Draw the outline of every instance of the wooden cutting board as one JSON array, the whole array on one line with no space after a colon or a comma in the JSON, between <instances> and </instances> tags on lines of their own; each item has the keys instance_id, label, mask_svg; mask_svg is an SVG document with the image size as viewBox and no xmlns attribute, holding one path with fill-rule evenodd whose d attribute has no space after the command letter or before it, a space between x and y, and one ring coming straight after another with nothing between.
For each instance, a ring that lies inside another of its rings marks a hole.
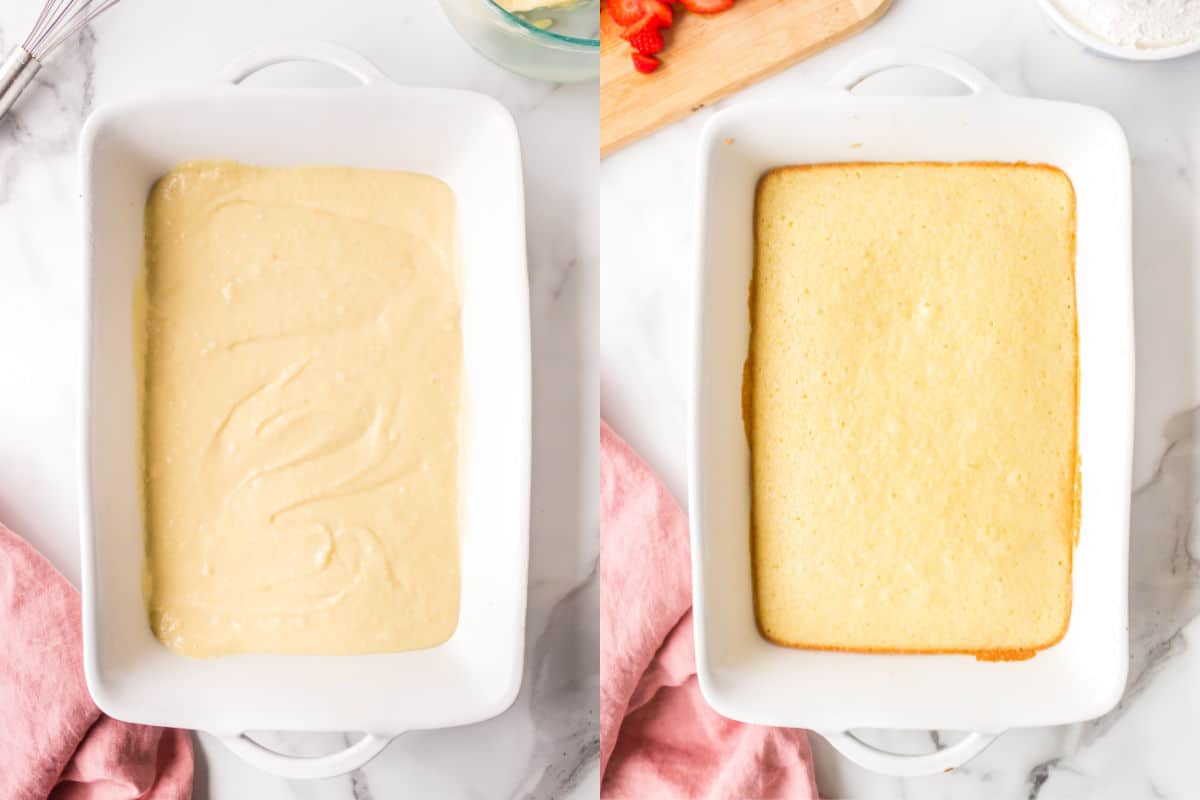
<instances>
[{"instance_id":1,"label":"wooden cutting board","mask_svg":"<svg viewBox=\"0 0 1200 800\"><path fill-rule=\"evenodd\" d=\"M650 75L639 74L631 65L629 44L619 38L620 28L603 9L601 23L601 120L600 143L603 157L700 108L788 66L870 25L884 13L892 0L738 0L730 10L713 16L693 14L676 5L675 25L665 32L667 45L661 56L664 65Z\"/></svg>"}]
</instances>

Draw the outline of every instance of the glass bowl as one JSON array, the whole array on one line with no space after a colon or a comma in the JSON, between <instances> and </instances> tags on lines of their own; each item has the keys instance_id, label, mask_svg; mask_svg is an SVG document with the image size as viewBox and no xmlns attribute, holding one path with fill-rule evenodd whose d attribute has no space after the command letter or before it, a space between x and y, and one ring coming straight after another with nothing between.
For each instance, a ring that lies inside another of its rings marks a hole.
<instances>
[{"instance_id":1,"label":"glass bowl","mask_svg":"<svg viewBox=\"0 0 1200 800\"><path fill-rule=\"evenodd\" d=\"M511 71L536 79L554 82L572 82L598 79L599 74L599 0L581 0L553 9L538 9L513 14L500 7L495 0L440 0L444 12L459 34L475 49L490 60Z\"/></svg>"}]
</instances>

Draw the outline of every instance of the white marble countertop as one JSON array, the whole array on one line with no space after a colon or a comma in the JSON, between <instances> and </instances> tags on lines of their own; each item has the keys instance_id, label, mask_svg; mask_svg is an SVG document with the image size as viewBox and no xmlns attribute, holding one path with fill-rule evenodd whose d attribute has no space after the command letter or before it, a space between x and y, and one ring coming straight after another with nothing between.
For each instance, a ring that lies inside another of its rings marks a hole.
<instances>
[{"instance_id":1,"label":"white marble countertop","mask_svg":"<svg viewBox=\"0 0 1200 800\"><path fill-rule=\"evenodd\" d=\"M1053 28L1033 0L999 0L993 3L947 3L936 0L896 0L888 14L869 30L721 103L791 97L818 86L851 57L886 44L933 45L962 55L1010 92L1096 105L1114 114L1127 132L1133 159L1137 374L1136 444L1132 522L1130 682L1123 703L1105 718L1078 726L1011 731L966 767L946 776L906 780L888 779L859 770L814 736L819 787L828 797L949 799L1194 798L1200 795L1200 647L1200 534L1192 524L1200 496L1200 442L1195 435L1200 395L1197 312L1200 259L1200 57L1155 64L1125 63L1092 55ZM712 110L705 110L604 160L601 169L601 213L606 234L601 265L601 409L605 417L659 472L680 501L686 503L685 440L690 252L696 148L699 131ZM921 72L905 71L876 78L875 91L945 92L950 83ZM892 734L879 741L920 753L936 737L923 733Z\"/></svg>"},{"instance_id":2,"label":"white marble countertop","mask_svg":"<svg viewBox=\"0 0 1200 800\"><path fill-rule=\"evenodd\" d=\"M347 0L337 3L285 0L209 0L187 3L126 0L48 65L12 117L0 123L0 521L29 539L78 585L76 427L82 303L76 146L82 120L97 106L126 95L209 78L234 55L264 41L322 37L358 49L403 84L471 88L494 96L512 111L518 123L525 163L534 368L534 455L527 650L523 689L513 708L496 719L469 727L404 735L364 769L338 780L309 783L276 780L244 765L208 736L198 736L197 800L301 798L594 798L598 793L598 520L596 456L597 380L595 365L598 146L596 85L552 86L515 77L480 57L456 35L433 0ZM0 51L24 39L40 6L39 0L5 0L0 6ZM320 67L285 66L256 80L284 85L343 85L343 79ZM341 747L342 736L286 736L273 741L315 754Z\"/></svg>"}]
</instances>

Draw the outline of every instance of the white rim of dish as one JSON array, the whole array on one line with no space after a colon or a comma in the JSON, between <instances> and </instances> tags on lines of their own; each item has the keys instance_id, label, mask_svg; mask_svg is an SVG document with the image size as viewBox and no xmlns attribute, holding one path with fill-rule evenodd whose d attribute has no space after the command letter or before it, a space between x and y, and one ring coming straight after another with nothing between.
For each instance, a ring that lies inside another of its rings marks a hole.
<instances>
[{"instance_id":1,"label":"white rim of dish","mask_svg":"<svg viewBox=\"0 0 1200 800\"><path fill-rule=\"evenodd\" d=\"M1177 58L1200 52L1200 38L1188 43L1158 47L1142 47L1117 45L1105 40L1083 28L1064 14L1054 0L1038 0L1039 6L1060 30L1079 43L1094 51L1114 58L1131 61L1158 61Z\"/></svg>"}]
</instances>

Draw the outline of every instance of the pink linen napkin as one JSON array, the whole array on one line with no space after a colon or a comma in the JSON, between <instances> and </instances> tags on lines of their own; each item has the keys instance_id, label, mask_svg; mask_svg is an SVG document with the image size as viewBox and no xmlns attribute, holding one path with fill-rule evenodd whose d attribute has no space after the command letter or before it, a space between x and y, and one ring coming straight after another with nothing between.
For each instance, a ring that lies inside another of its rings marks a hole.
<instances>
[{"instance_id":1,"label":"pink linen napkin","mask_svg":"<svg viewBox=\"0 0 1200 800\"><path fill-rule=\"evenodd\" d=\"M103 715L93 703L85 685L82 662L80 597L67 580L25 541L0 524L0 790L2 800L186 800L192 794L193 760L190 738L186 732L120 722Z\"/></svg>"},{"instance_id":2,"label":"pink linen napkin","mask_svg":"<svg viewBox=\"0 0 1200 800\"><path fill-rule=\"evenodd\" d=\"M601 422L601 753L602 797L608 800L809 800L818 798L808 740L803 730L744 725L718 715L704 701L697 684L692 632L690 561L687 520L667 490L639 457L608 426Z\"/></svg>"}]
</instances>

